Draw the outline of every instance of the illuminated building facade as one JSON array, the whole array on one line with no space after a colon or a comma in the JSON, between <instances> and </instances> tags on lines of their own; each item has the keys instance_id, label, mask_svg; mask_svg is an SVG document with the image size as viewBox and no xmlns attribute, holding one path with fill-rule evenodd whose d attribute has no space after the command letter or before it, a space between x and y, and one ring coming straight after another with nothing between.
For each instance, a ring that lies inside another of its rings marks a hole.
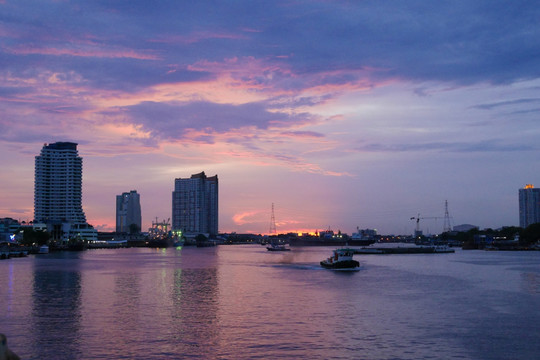
<instances>
[{"instance_id":1,"label":"illuminated building facade","mask_svg":"<svg viewBox=\"0 0 540 360\"><path fill-rule=\"evenodd\" d=\"M131 233L132 225L136 225L139 231L141 230L141 215L140 196L135 189L129 192L125 192L116 196L116 232Z\"/></svg>"},{"instance_id":2,"label":"illuminated building facade","mask_svg":"<svg viewBox=\"0 0 540 360\"><path fill-rule=\"evenodd\" d=\"M175 179L175 188L172 194L172 226L174 230L181 230L185 233L217 235L218 231L218 179L217 175L208 178L204 172L192 175L191 178L179 178Z\"/></svg>"},{"instance_id":3,"label":"illuminated building facade","mask_svg":"<svg viewBox=\"0 0 540 360\"><path fill-rule=\"evenodd\" d=\"M530 184L526 184L525 188L519 189L519 213L520 227L525 228L532 224L536 223L540 223L540 188L534 188L534 186Z\"/></svg>"}]
</instances>

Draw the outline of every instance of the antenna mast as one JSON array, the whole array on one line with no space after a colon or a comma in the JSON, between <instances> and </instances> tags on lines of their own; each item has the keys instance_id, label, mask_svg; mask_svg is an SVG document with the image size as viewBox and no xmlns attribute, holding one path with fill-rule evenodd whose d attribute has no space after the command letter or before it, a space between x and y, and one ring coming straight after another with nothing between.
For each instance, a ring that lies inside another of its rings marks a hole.
<instances>
[{"instance_id":1,"label":"antenna mast","mask_svg":"<svg viewBox=\"0 0 540 360\"><path fill-rule=\"evenodd\" d=\"M277 233L275 220L274 209L274 203L272 203L271 212L271 218L270 225L269 234L274 235Z\"/></svg>"}]
</instances>

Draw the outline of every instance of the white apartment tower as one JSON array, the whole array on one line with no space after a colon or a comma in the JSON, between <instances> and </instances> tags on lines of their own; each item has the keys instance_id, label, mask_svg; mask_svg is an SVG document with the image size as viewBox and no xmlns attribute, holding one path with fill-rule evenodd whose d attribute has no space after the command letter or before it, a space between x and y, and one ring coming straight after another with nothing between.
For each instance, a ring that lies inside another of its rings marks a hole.
<instances>
[{"instance_id":1,"label":"white apartment tower","mask_svg":"<svg viewBox=\"0 0 540 360\"><path fill-rule=\"evenodd\" d=\"M525 228L532 224L536 223L540 223L540 188L534 188L533 184L528 184L523 188L519 190L519 215L520 227Z\"/></svg>"},{"instance_id":2,"label":"white apartment tower","mask_svg":"<svg viewBox=\"0 0 540 360\"><path fill-rule=\"evenodd\" d=\"M208 178L203 171L202 173L192 175L191 178L179 178L175 179L175 189L172 194L172 226L174 230L181 230L185 233L218 235L218 179L217 175Z\"/></svg>"},{"instance_id":3,"label":"white apartment tower","mask_svg":"<svg viewBox=\"0 0 540 360\"><path fill-rule=\"evenodd\" d=\"M137 225L139 232L141 229L141 215L140 196L136 190L129 191L116 196L116 233L131 233L131 225Z\"/></svg>"},{"instance_id":4,"label":"white apartment tower","mask_svg":"<svg viewBox=\"0 0 540 360\"><path fill-rule=\"evenodd\" d=\"M39 156L35 157L34 218L34 222L47 224L48 231L52 234L53 239L67 240L71 237L83 234L85 238L97 236L97 232L86 222L86 218L82 208L82 158L78 156L77 144L69 142L57 142L44 145Z\"/></svg>"}]
</instances>

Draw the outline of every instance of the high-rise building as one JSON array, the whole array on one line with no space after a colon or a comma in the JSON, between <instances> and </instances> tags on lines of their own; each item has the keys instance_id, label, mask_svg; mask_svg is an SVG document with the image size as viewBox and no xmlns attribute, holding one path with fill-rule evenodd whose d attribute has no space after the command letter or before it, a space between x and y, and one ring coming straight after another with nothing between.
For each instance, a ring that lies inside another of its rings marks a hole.
<instances>
[{"instance_id":1,"label":"high-rise building","mask_svg":"<svg viewBox=\"0 0 540 360\"><path fill-rule=\"evenodd\" d=\"M139 231L141 230L141 215L140 196L135 189L116 196L116 232L120 232L131 233L132 225L136 225Z\"/></svg>"},{"instance_id":2,"label":"high-rise building","mask_svg":"<svg viewBox=\"0 0 540 360\"><path fill-rule=\"evenodd\" d=\"M203 171L202 173L192 175L191 178L179 178L175 179L175 188L172 194L172 226L174 230L181 230L186 233L217 235L218 231L218 179L217 175L208 178Z\"/></svg>"},{"instance_id":3,"label":"high-rise building","mask_svg":"<svg viewBox=\"0 0 540 360\"><path fill-rule=\"evenodd\" d=\"M40 155L35 157L34 218L34 222L46 224L54 240L67 240L72 237L79 236L92 239L97 236L97 232L86 222L86 218L82 208L82 158L78 156L77 144L69 142L58 142L50 144L45 144L42 149Z\"/></svg>"},{"instance_id":4,"label":"high-rise building","mask_svg":"<svg viewBox=\"0 0 540 360\"><path fill-rule=\"evenodd\" d=\"M525 228L532 224L536 223L540 223L540 188L536 188L531 184L527 184L525 188L519 189L519 213L520 227Z\"/></svg>"}]
</instances>

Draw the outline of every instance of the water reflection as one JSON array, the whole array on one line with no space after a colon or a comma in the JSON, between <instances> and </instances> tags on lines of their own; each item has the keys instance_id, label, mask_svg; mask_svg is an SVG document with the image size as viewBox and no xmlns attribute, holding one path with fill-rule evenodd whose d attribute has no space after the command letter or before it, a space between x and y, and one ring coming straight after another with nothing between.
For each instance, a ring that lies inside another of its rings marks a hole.
<instances>
[{"instance_id":1,"label":"water reflection","mask_svg":"<svg viewBox=\"0 0 540 360\"><path fill-rule=\"evenodd\" d=\"M1 330L9 335L11 347L24 359L173 359L200 358L244 359L263 358L359 358L380 359L457 358L472 359L535 358L539 352L538 337L540 272L537 255L484 252L458 252L452 257L426 256L408 257L371 257L362 259L363 269L351 275L321 269L317 262L327 254L327 249L300 249L293 262L288 255L269 254L258 246L157 251L143 249L94 250L83 254L69 253L30 257L0 264L0 307L7 311L0 313ZM486 282L500 283L502 279L510 284L496 286ZM424 274L426 268L434 271Z\"/></svg>"},{"instance_id":2,"label":"water reflection","mask_svg":"<svg viewBox=\"0 0 540 360\"><path fill-rule=\"evenodd\" d=\"M145 327L141 317L142 310L141 299L141 283L140 274L135 272L120 272L112 278L113 282L111 293L105 294L110 299L101 299L99 303L101 305L95 311L95 317L93 320L97 326L96 330L100 333L101 340L99 344L86 344L85 346L94 353L98 354L103 352L103 358L115 357L134 358L140 351L145 339L144 331ZM108 277L102 276L102 281L108 281ZM128 334L131 339L127 339ZM130 341L134 345L129 345Z\"/></svg>"},{"instance_id":3,"label":"water reflection","mask_svg":"<svg viewBox=\"0 0 540 360\"><path fill-rule=\"evenodd\" d=\"M39 348L46 348L59 353L64 358L69 358L73 359L80 358L81 302L81 274L78 268L78 259L72 262L65 258L67 269L54 266L48 266L52 258L46 258L35 262L34 269L32 298L33 302L32 315L33 324L29 342L34 348L33 353L45 355ZM49 358L55 358L49 352Z\"/></svg>"},{"instance_id":4,"label":"water reflection","mask_svg":"<svg viewBox=\"0 0 540 360\"><path fill-rule=\"evenodd\" d=\"M201 269L175 269L172 297L173 303L171 327L175 330L173 336L177 341L178 347L171 352L196 356L206 352L218 343L220 329L218 313L218 283L217 268L205 268Z\"/></svg>"},{"instance_id":5,"label":"water reflection","mask_svg":"<svg viewBox=\"0 0 540 360\"><path fill-rule=\"evenodd\" d=\"M540 274L531 272L522 272L521 275L523 290L532 295L540 293Z\"/></svg>"},{"instance_id":6,"label":"water reflection","mask_svg":"<svg viewBox=\"0 0 540 360\"><path fill-rule=\"evenodd\" d=\"M8 277L7 292L8 296L7 300L7 312L8 314L12 312L13 294L14 282L14 278L13 263L12 261L9 265Z\"/></svg>"}]
</instances>

